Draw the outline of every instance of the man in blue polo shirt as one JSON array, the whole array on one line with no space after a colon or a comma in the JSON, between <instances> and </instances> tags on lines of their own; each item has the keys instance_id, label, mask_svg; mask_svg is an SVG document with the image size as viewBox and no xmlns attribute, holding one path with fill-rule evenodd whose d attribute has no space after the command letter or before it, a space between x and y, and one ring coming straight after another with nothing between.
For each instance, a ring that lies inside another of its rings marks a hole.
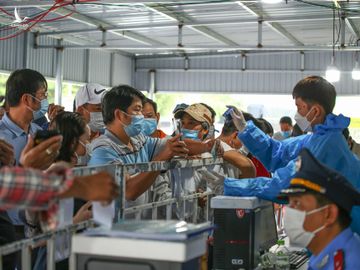
<instances>
[{"instance_id":1,"label":"man in blue polo shirt","mask_svg":"<svg viewBox=\"0 0 360 270\"><path fill-rule=\"evenodd\" d=\"M97 138L91 143L92 151L91 158L88 165L94 165L118 162L126 164L131 163L140 163L154 161L163 161L171 159L174 156L186 156L188 152L184 142L179 141L179 136L166 140L162 140L145 136L141 133L143 125L142 104L145 97L141 92L127 85L122 85L113 88L104 95L102 102L102 110L104 122L106 126L105 134ZM160 172L158 171L146 172L133 175L126 181L126 200L133 201L137 200L137 204L147 202L144 193L153 183Z\"/></svg>"},{"instance_id":2,"label":"man in blue polo shirt","mask_svg":"<svg viewBox=\"0 0 360 270\"><path fill-rule=\"evenodd\" d=\"M35 116L46 113L48 108L47 93L47 82L43 75L34 70L28 69L21 69L13 72L8 79L6 85L6 100L9 106L9 112L4 115L0 122L0 137L8 143L12 145L15 153L15 165L19 164L21 153L27 143L29 135L33 135L36 131L42 129L38 125L32 122ZM34 164L26 164L30 167L33 167L39 169L47 169L54 159L57 154L57 150L61 139L60 136L58 140L46 150L46 154L40 164L37 160L33 160Z\"/></svg>"},{"instance_id":3,"label":"man in blue polo shirt","mask_svg":"<svg viewBox=\"0 0 360 270\"><path fill-rule=\"evenodd\" d=\"M13 147L15 158L15 164L6 164L9 165L19 165L21 153L28 141L28 136L33 134L42 128L32 122L35 116L47 111L47 82L43 75L34 70L28 69L21 69L13 72L8 79L6 85L6 98L9 108L9 112L4 115L0 122L0 138L4 140ZM38 169L47 169L53 162L56 156L61 143L61 137L54 138L54 142L46 149L45 153L43 153L35 159L29 160L26 166ZM23 223L18 216L18 211L15 209L8 211L10 217L15 225Z\"/></svg>"}]
</instances>

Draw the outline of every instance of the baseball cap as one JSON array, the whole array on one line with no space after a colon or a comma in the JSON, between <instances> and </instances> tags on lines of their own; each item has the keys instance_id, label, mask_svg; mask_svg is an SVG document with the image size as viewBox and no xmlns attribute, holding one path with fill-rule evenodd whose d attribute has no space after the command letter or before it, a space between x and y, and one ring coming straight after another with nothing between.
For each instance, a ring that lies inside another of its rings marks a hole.
<instances>
[{"instance_id":1,"label":"baseball cap","mask_svg":"<svg viewBox=\"0 0 360 270\"><path fill-rule=\"evenodd\" d=\"M106 90L102 85L95 83L87 83L78 90L75 97L75 107L77 108L87 103L92 104L100 104L101 102L102 96L105 94Z\"/></svg>"},{"instance_id":2,"label":"baseball cap","mask_svg":"<svg viewBox=\"0 0 360 270\"><path fill-rule=\"evenodd\" d=\"M199 103L195 103L187 107L183 110L181 110L177 111L174 115L175 119L180 119L183 115L185 113L189 114L189 115L197 121L201 122L205 122L208 123L209 126L211 126L212 120L211 113L209 109L208 109L203 105Z\"/></svg>"},{"instance_id":3,"label":"baseball cap","mask_svg":"<svg viewBox=\"0 0 360 270\"><path fill-rule=\"evenodd\" d=\"M298 170L292 178L290 185L287 189L283 189L279 195L279 199L283 199L293 194L298 194L305 193L309 191L316 192L321 194L329 199L333 202L347 211L350 212L352 207L360 204L360 193L351 184L346 178L337 172L318 161L308 149L304 148L301 152L297 164Z\"/></svg>"},{"instance_id":4,"label":"baseball cap","mask_svg":"<svg viewBox=\"0 0 360 270\"><path fill-rule=\"evenodd\" d=\"M181 104L177 104L174 109L172 113L174 114L179 111L182 111L190 105L183 103L179 103Z\"/></svg>"}]
</instances>

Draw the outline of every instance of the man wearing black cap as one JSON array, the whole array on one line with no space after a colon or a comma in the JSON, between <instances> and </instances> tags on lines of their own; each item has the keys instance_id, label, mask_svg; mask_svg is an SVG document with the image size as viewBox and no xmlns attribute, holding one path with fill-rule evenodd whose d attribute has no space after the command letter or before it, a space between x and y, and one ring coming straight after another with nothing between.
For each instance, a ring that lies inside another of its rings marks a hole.
<instances>
[{"instance_id":1,"label":"man wearing black cap","mask_svg":"<svg viewBox=\"0 0 360 270\"><path fill-rule=\"evenodd\" d=\"M309 263L309 269L322 269L327 270L334 269L338 270L351 269L360 269L360 236L352 232L349 226L351 221L350 213L353 206L360 204L360 193L341 175L335 171L325 166L317 160L315 158L308 149L304 148L300 154L297 164L298 170L292 179L289 188L281 190L280 197L289 199L289 204L285 209L285 229L290 241L290 245L301 247L307 247L312 253Z\"/></svg>"}]
</instances>

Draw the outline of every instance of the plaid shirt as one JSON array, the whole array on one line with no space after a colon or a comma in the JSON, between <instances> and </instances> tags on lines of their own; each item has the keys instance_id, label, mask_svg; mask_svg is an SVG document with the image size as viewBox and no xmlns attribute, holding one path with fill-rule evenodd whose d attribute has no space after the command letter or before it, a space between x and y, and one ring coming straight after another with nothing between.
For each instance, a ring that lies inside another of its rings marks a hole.
<instances>
[{"instance_id":1,"label":"plaid shirt","mask_svg":"<svg viewBox=\"0 0 360 270\"><path fill-rule=\"evenodd\" d=\"M68 189L73 184L73 178L70 170L66 170L64 175L49 175L37 170L30 169L26 169L19 167L4 167L0 169L0 208L2 210L15 207L18 208L28 208L32 210L44 210L50 208L52 204L56 201L56 196Z\"/></svg>"}]
</instances>

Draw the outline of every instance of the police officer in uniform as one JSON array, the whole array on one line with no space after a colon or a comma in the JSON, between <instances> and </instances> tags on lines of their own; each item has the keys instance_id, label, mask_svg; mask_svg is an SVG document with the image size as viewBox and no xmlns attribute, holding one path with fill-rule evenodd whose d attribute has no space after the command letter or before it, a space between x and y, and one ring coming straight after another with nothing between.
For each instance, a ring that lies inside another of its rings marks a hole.
<instances>
[{"instance_id":1,"label":"police officer in uniform","mask_svg":"<svg viewBox=\"0 0 360 270\"><path fill-rule=\"evenodd\" d=\"M353 206L360 204L360 193L341 175L335 171L325 166L314 157L309 150L303 149L296 164L298 169L291 181L290 187L281 191L280 199L288 199L289 203L285 208L284 224L286 232L289 238L291 246L306 247L312 254L309 261L308 269L315 270L347 270L360 269L360 236L350 230L351 217L350 213Z\"/></svg>"}]
</instances>

